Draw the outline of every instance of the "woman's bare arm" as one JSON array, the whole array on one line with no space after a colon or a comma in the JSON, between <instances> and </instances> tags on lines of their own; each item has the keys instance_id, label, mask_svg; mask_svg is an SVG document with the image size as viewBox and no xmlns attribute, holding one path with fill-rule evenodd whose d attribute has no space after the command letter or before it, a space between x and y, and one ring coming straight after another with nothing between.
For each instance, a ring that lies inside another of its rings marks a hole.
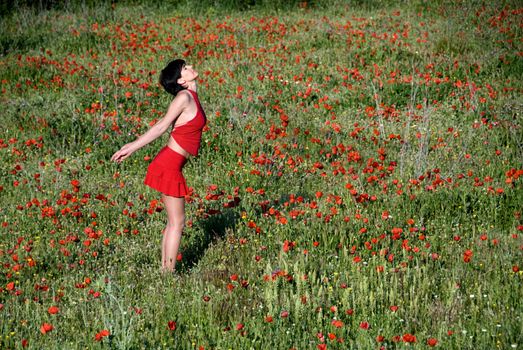
<instances>
[{"instance_id":1,"label":"woman's bare arm","mask_svg":"<svg viewBox=\"0 0 523 350\"><path fill-rule=\"evenodd\" d=\"M178 117L189 104L189 98L188 93L180 92L171 103L164 117L153 126L149 130L139 137L136 140L125 145L111 157L112 161L120 162L129 157L133 153L139 149L153 141L163 134Z\"/></svg>"}]
</instances>

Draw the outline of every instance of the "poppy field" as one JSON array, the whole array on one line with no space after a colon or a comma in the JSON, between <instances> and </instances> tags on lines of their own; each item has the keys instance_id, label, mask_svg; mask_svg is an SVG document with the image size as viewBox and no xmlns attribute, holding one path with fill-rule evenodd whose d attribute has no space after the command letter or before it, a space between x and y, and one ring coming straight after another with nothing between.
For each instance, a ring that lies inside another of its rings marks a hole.
<instances>
[{"instance_id":1,"label":"poppy field","mask_svg":"<svg viewBox=\"0 0 523 350\"><path fill-rule=\"evenodd\" d=\"M269 6L225 10L219 6L157 5L135 2L61 8L19 7L1 18L0 27L0 294L0 349L523 349L523 134L522 129L523 7L515 1L411 2L376 2L334 1L332 6L313 2L294 2L283 10ZM167 134L118 164L109 161L112 154L160 120L172 98L158 84L159 71L174 58L183 58L199 72L198 93L208 118L198 158L191 158L183 170L191 193L186 198L186 223L174 276L160 273L160 247L166 215L158 193L142 184L148 163L167 142Z\"/></svg>"}]
</instances>

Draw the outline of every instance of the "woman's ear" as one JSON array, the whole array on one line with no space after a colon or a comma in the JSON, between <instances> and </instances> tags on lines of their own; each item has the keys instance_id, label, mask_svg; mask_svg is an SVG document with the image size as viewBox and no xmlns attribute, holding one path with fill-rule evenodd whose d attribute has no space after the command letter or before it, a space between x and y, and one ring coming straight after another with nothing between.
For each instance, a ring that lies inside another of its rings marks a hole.
<instances>
[{"instance_id":1,"label":"woman's ear","mask_svg":"<svg viewBox=\"0 0 523 350\"><path fill-rule=\"evenodd\" d=\"M177 82L180 85L185 88L189 87L188 86L186 81L182 79L178 79Z\"/></svg>"}]
</instances>

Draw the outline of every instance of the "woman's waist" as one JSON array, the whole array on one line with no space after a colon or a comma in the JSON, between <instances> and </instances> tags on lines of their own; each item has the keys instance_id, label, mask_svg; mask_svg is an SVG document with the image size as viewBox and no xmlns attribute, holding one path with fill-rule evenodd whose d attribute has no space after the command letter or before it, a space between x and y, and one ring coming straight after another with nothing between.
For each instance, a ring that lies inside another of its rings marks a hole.
<instances>
[{"instance_id":1,"label":"woman's waist","mask_svg":"<svg viewBox=\"0 0 523 350\"><path fill-rule=\"evenodd\" d=\"M173 136L172 134L168 142L167 147L176 152L180 154L186 158L188 158L191 154L177 142Z\"/></svg>"}]
</instances>

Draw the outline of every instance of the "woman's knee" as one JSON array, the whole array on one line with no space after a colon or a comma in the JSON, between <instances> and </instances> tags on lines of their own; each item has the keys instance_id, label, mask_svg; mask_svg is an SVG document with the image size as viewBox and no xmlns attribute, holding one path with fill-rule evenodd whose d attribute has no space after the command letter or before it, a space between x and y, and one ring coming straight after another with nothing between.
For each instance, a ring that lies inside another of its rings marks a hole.
<instances>
[{"instance_id":1,"label":"woman's knee","mask_svg":"<svg viewBox=\"0 0 523 350\"><path fill-rule=\"evenodd\" d=\"M168 229L181 230L185 227L185 216L183 215L173 218L169 218L167 223Z\"/></svg>"},{"instance_id":2,"label":"woman's knee","mask_svg":"<svg viewBox=\"0 0 523 350\"><path fill-rule=\"evenodd\" d=\"M185 227L185 222L184 199L168 197L169 196L163 196L163 201L166 206L167 212L167 229L176 230L181 230Z\"/></svg>"}]
</instances>

